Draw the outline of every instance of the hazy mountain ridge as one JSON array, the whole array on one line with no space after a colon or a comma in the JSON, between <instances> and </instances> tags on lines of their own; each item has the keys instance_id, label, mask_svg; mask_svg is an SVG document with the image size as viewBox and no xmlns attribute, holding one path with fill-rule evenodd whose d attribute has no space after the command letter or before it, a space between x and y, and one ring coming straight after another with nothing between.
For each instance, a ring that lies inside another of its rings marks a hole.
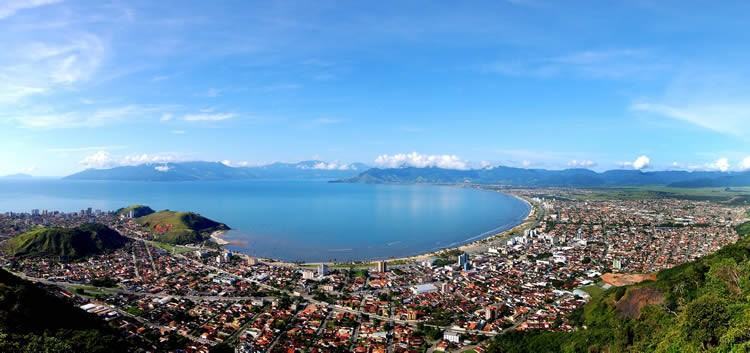
<instances>
[{"instance_id":1,"label":"hazy mountain ridge","mask_svg":"<svg viewBox=\"0 0 750 353\"><path fill-rule=\"evenodd\" d=\"M241 167L234 167L218 162L185 162L151 163L132 166L123 166L106 169L89 169L65 177L64 179L79 180L106 180L129 181L194 181L260 179L341 179L355 176L368 168L365 164L358 163L346 164L331 163L320 161L305 161L297 163L275 163L263 166Z\"/></svg>"},{"instance_id":2,"label":"hazy mountain ridge","mask_svg":"<svg viewBox=\"0 0 750 353\"><path fill-rule=\"evenodd\" d=\"M353 178L342 180L342 182L369 183L488 183L522 187L591 187L656 185L669 186L698 187L710 186L717 187L739 186L750 185L750 172L674 171L659 171L647 172L636 170L612 170L599 173L586 169L569 169L561 170L529 169L506 167L464 170L452 170L437 168L422 168L404 167L406 168L382 169L373 168Z\"/></svg>"}]
</instances>

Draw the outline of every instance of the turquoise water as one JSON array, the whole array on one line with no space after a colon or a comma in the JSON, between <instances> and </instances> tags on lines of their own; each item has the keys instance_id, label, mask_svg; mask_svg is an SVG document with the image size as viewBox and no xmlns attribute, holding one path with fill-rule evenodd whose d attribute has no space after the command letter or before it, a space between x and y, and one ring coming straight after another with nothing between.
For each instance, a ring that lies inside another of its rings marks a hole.
<instances>
[{"instance_id":1,"label":"turquoise water","mask_svg":"<svg viewBox=\"0 0 750 353\"><path fill-rule=\"evenodd\" d=\"M91 207L95 209L112 210L131 204L146 204L155 209L190 210L227 224L234 229L225 237L234 244L228 247L251 255L297 261L359 260L407 256L456 245L478 238L487 231L508 229L521 222L528 212L528 205L517 199L501 193L457 187L418 185L376 185L329 183L322 181L240 181L163 183L159 182L118 182L43 180L0 181L0 211L28 211L34 208L67 211Z\"/></svg>"}]
</instances>

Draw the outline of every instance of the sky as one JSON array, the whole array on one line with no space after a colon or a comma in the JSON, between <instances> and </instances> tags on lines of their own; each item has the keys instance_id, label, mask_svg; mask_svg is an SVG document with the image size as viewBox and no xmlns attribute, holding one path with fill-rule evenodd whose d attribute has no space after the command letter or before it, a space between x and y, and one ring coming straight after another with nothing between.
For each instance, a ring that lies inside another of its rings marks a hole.
<instances>
[{"instance_id":1,"label":"sky","mask_svg":"<svg viewBox=\"0 0 750 353\"><path fill-rule=\"evenodd\" d=\"M230 165L257 165L280 161L322 160L338 163L360 162L375 166L437 166L460 169L498 165L554 169L582 167L598 170L625 168L648 170L680 169L733 171L750 169L750 32L748 25L749 1L583 1L509 0L458 2L402 1L149 1L0 0L0 174L27 173L43 176L63 176L89 167L100 168L151 162L198 160L221 161Z\"/></svg>"}]
</instances>

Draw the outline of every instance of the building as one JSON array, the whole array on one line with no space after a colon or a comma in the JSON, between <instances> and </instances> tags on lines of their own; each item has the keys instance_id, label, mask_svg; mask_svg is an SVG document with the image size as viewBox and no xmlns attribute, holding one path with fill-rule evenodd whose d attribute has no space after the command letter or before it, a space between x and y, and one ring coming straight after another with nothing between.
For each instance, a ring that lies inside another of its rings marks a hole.
<instances>
[{"instance_id":1,"label":"building","mask_svg":"<svg viewBox=\"0 0 750 353\"><path fill-rule=\"evenodd\" d=\"M450 330L446 330L444 334L443 339L449 342L457 344L460 344L461 340L461 336L458 332Z\"/></svg>"},{"instance_id":2,"label":"building","mask_svg":"<svg viewBox=\"0 0 750 353\"><path fill-rule=\"evenodd\" d=\"M387 265L386 261L379 261L375 264L377 265L377 272L383 273L387 272Z\"/></svg>"},{"instance_id":3,"label":"building","mask_svg":"<svg viewBox=\"0 0 750 353\"><path fill-rule=\"evenodd\" d=\"M460 268L464 268L465 264L468 264L469 260L469 258L467 253L464 253L458 256L457 264L459 267Z\"/></svg>"},{"instance_id":4,"label":"building","mask_svg":"<svg viewBox=\"0 0 750 353\"><path fill-rule=\"evenodd\" d=\"M410 320L414 321L418 319L418 314L416 310L414 309L409 309L407 312L407 319Z\"/></svg>"},{"instance_id":5,"label":"building","mask_svg":"<svg viewBox=\"0 0 750 353\"><path fill-rule=\"evenodd\" d=\"M321 276L325 276L329 274L328 264L319 264L318 269L318 275Z\"/></svg>"},{"instance_id":6,"label":"building","mask_svg":"<svg viewBox=\"0 0 750 353\"><path fill-rule=\"evenodd\" d=\"M303 269L302 274L303 279L308 280L313 280L315 277L315 272L311 270L304 270Z\"/></svg>"},{"instance_id":7,"label":"building","mask_svg":"<svg viewBox=\"0 0 750 353\"><path fill-rule=\"evenodd\" d=\"M487 306L489 307L485 308L485 320L487 321L491 321L495 319L496 315L497 308L494 306Z\"/></svg>"},{"instance_id":8,"label":"building","mask_svg":"<svg viewBox=\"0 0 750 353\"><path fill-rule=\"evenodd\" d=\"M617 259L616 258L613 262L612 268L615 270L622 270L622 264L621 260Z\"/></svg>"},{"instance_id":9,"label":"building","mask_svg":"<svg viewBox=\"0 0 750 353\"><path fill-rule=\"evenodd\" d=\"M428 284L421 284L414 286L411 288L412 292L416 295L428 293L433 293L438 291L438 289L435 285L431 283L426 283Z\"/></svg>"}]
</instances>

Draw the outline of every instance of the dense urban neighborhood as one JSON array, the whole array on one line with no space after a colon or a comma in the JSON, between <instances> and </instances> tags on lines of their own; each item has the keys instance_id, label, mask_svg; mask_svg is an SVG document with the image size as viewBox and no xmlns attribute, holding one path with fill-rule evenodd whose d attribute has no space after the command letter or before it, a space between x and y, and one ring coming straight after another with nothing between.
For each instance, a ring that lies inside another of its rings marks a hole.
<instances>
[{"instance_id":1,"label":"dense urban neighborhood","mask_svg":"<svg viewBox=\"0 0 750 353\"><path fill-rule=\"evenodd\" d=\"M667 198L655 199L594 199L569 197L564 191L553 189L517 189L508 191L534 205L526 222L514 229L467 246L404 259L384 259L374 262L297 264L234 253L209 240L190 244L166 244L160 234L170 230L170 224L144 224L135 210L106 211L87 209L71 213L43 210L0 214L0 232L7 245L13 238L42 227L74 228L93 223L105 225L128 239L124 245L81 258L14 253L4 246L3 267L17 276L36 283L83 310L99 317L144 351L208 352L212 351L273 352L482 352L495 336L522 331L575 331L574 314L598 291L654 279L654 273L700 258L738 240L735 227L747 220L747 207L718 202Z\"/></svg>"}]
</instances>

